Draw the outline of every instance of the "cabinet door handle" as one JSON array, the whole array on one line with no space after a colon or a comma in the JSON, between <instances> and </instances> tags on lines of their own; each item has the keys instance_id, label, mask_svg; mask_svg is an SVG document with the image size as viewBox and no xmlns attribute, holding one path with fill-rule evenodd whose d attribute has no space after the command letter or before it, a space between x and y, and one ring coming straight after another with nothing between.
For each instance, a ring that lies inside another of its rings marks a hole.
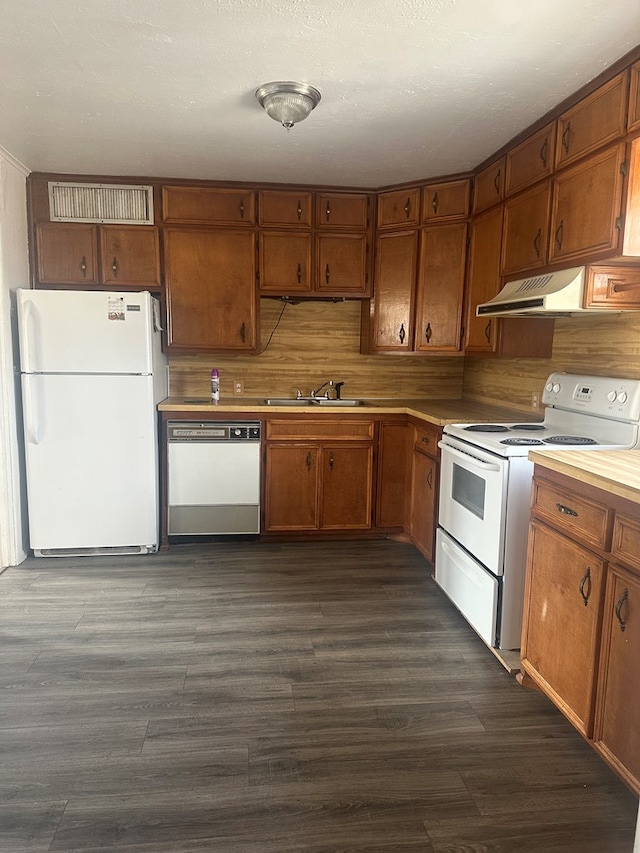
<instances>
[{"instance_id":1,"label":"cabinet door handle","mask_svg":"<svg viewBox=\"0 0 640 853\"><path fill-rule=\"evenodd\" d=\"M240 330L240 336L242 343L246 343L246 326L244 321L241 325Z\"/></svg>"},{"instance_id":2,"label":"cabinet door handle","mask_svg":"<svg viewBox=\"0 0 640 853\"><path fill-rule=\"evenodd\" d=\"M541 241L542 233L541 228L539 228L537 233L533 241L533 246L537 256L539 259L540 255Z\"/></svg>"},{"instance_id":3,"label":"cabinet door handle","mask_svg":"<svg viewBox=\"0 0 640 853\"><path fill-rule=\"evenodd\" d=\"M404 341L406 334L404 326L402 323L399 332L399 338L401 345L405 342Z\"/></svg>"},{"instance_id":4,"label":"cabinet door handle","mask_svg":"<svg viewBox=\"0 0 640 853\"><path fill-rule=\"evenodd\" d=\"M571 124L572 123L568 122L562 134L562 146L566 154L569 152L570 144L571 127Z\"/></svg>"},{"instance_id":5,"label":"cabinet door handle","mask_svg":"<svg viewBox=\"0 0 640 853\"><path fill-rule=\"evenodd\" d=\"M301 219L302 213L302 209L301 202L302 201L298 200L297 205L297 218L299 222Z\"/></svg>"},{"instance_id":6,"label":"cabinet door handle","mask_svg":"<svg viewBox=\"0 0 640 853\"><path fill-rule=\"evenodd\" d=\"M556 506L559 512L566 515L577 518L579 514L578 512L565 505L560 503L556 503Z\"/></svg>"},{"instance_id":7,"label":"cabinet door handle","mask_svg":"<svg viewBox=\"0 0 640 853\"><path fill-rule=\"evenodd\" d=\"M427 475L426 480L430 490L431 488L432 490L433 475L433 471L434 470L430 469Z\"/></svg>"},{"instance_id":8,"label":"cabinet door handle","mask_svg":"<svg viewBox=\"0 0 640 853\"><path fill-rule=\"evenodd\" d=\"M432 205L431 205L435 215L436 213L437 215L437 211L439 203L438 193L437 190L433 197L432 201Z\"/></svg>"},{"instance_id":9,"label":"cabinet door handle","mask_svg":"<svg viewBox=\"0 0 640 853\"><path fill-rule=\"evenodd\" d=\"M325 278L326 284L330 284L330 270L328 262L326 265L325 274Z\"/></svg>"},{"instance_id":10,"label":"cabinet door handle","mask_svg":"<svg viewBox=\"0 0 640 853\"><path fill-rule=\"evenodd\" d=\"M297 268L297 281L300 285L302 277L302 272L301 265L302 264L298 263Z\"/></svg>"},{"instance_id":11,"label":"cabinet door handle","mask_svg":"<svg viewBox=\"0 0 640 853\"><path fill-rule=\"evenodd\" d=\"M86 278L87 272L87 265L86 256L82 256L81 262L80 265L80 269L82 273L82 276Z\"/></svg>"},{"instance_id":12,"label":"cabinet door handle","mask_svg":"<svg viewBox=\"0 0 640 853\"><path fill-rule=\"evenodd\" d=\"M332 452L331 451L329 458L329 470L332 471L333 471L334 463L334 456Z\"/></svg>"},{"instance_id":13,"label":"cabinet door handle","mask_svg":"<svg viewBox=\"0 0 640 853\"><path fill-rule=\"evenodd\" d=\"M114 256L112 263L112 269L114 277L117 278L118 276L118 265L117 258Z\"/></svg>"},{"instance_id":14,"label":"cabinet door handle","mask_svg":"<svg viewBox=\"0 0 640 853\"><path fill-rule=\"evenodd\" d=\"M588 604L591 593L592 588L591 581L590 567L587 567L586 571L580 582L579 587L579 591L583 601L585 608Z\"/></svg>"},{"instance_id":15,"label":"cabinet door handle","mask_svg":"<svg viewBox=\"0 0 640 853\"><path fill-rule=\"evenodd\" d=\"M430 325L430 323L428 323L425 329L425 337L427 344L429 344L432 336L432 329Z\"/></svg>"},{"instance_id":16,"label":"cabinet door handle","mask_svg":"<svg viewBox=\"0 0 640 853\"><path fill-rule=\"evenodd\" d=\"M501 178L501 169L498 169L498 170L494 178L494 187L497 195L499 196L500 194Z\"/></svg>"},{"instance_id":17,"label":"cabinet door handle","mask_svg":"<svg viewBox=\"0 0 640 853\"><path fill-rule=\"evenodd\" d=\"M562 219L555 233L555 240L559 250L562 248L564 224Z\"/></svg>"},{"instance_id":18,"label":"cabinet door handle","mask_svg":"<svg viewBox=\"0 0 640 853\"><path fill-rule=\"evenodd\" d=\"M311 470L312 459L311 452L309 451L306 458L306 466L307 472Z\"/></svg>"},{"instance_id":19,"label":"cabinet door handle","mask_svg":"<svg viewBox=\"0 0 640 853\"><path fill-rule=\"evenodd\" d=\"M421 439L422 442L427 445L427 446L431 444L431 440L429 437L423 436Z\"/></svg>"},{"instance_id":20,"label":"cabinet door handle","mask_svg":"<svg viewBox=\"0 0 640 853\"><path fill-rule=\"evenodd\" d=\"M624 605L628 598L628 590L626 587L623 591L622 595L615 605L615 614L620 626L620 630L624 632L626 625L626 621L622 617L622 609Z\"/></svg>"},{"instance_id":21,"label":"cabinet door handle","mask_svg":"<svg viewBox=\"0 0 640 853\"><path fill-rule=\"evenodd\" d=\"M491 342L491 334L492 320L489 320L486 326L484 331L487 342L489 345Z\"/></svg>"},{"instance_id":22,"label":"cabinet door handle","mask_svg":"<svg viewBox=\"0 0 640 853\"><path fill-rule=\"evenodd\" d=\"M409 196L404 207L404 209L407 219L410 217L411 213L411 199Z\"/></svg>"},{"instance_id":23,"label":"cabinet door handle","mask_svg":"<svg viewBox=\"0 0 640 853\"><path fill-rule=\"evenodd\" d=\"M239 207L240 217L242 219L244 219L245 214L245 210L244 201L241 200L240 203Z\"/></svg>"},{"instance_id":24,"label":"cabinet door handle","mask_svg":"<svg viewBox=\"0 0 640 853\"><path fill-rule=\"evenodd\" d=\"M548 138L545 139L541 147L539 152L539 156L541 160L544 167L546 167L547 163L548 145Z\"/></svg>"},{"instance_id":25,"label":"cabinet door handle","mask_svg":"<svg viewBox=\"0 0 640 853\"><path fill-rule=\"evenodd\" d=\"M326 220L328 223L330 219L331 211L330 202L328 201L327 200L325 213L326 215Z\"/></svg>"}]
</instances>

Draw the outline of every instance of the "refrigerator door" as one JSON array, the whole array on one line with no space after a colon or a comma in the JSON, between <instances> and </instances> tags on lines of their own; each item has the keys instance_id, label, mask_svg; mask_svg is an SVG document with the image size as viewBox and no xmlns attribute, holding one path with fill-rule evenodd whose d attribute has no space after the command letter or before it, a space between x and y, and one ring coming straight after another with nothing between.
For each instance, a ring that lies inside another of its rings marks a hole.
<instances>
[{"instance_id":1,"label":"refrigerator door","mask_svg":"<svg viewBox=\"0 0 640 853\"><path fill-rule=\"evenodd\" d=\"M154 300L148 292L122 293L98 291L58 291L18 289L17 295L21 372L26 373L117 373L146 374L154 371L154 349L159 349L159 332L155 331L157 315L154 311Z\"/></svg>"},{"instance_id":2,"label":"refrigerator door","mask_svg":"<svg viewBox=\"0 0 640 853\"><path fill-rule=\"evenodd\" d=\"M30 544L37 555L52 556L66 552L80 553L79 548L91 553L96 549L154 551L158 545L159 505L156 416L153 401L153 378L149 376L110 376L22 375Z\"/></svg>"}]
</instances>

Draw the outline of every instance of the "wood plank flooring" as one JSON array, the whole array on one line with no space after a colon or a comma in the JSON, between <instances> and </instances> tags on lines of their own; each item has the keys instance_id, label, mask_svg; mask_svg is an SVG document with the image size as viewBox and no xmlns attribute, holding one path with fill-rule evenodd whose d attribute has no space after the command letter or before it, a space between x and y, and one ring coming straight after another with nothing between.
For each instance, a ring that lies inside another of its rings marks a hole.
<instances>
[{"instance_id":1,"label":"wood plank flooring","mask_svg":"<svg viewBox=\"0 0 640 853\"><path fill-rule=\"evenodd\" d=\"M296 853L632 853L637 801L544 696L519 686L467 625L429 577L429 567L410 545L387 541L278 544L250 542L173 546L169 552L145 557L33 559L0 575L0 850L15 853Z\"/></svg>"}]
</instances>

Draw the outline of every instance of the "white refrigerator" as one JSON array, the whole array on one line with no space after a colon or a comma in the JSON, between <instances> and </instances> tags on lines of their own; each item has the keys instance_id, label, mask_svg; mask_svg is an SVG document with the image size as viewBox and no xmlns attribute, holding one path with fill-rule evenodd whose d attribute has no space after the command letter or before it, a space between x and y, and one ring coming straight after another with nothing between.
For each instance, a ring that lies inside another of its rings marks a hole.
<instances>
[{"instance_id":1,"label":"white refrigerator","mask_svg":"<svg viewBox=\"0 0 640 853\"><path fill-rule=\"evenodd\" d=\"M156 404L168 394L168 368L161 347L159 302L147 292L59 291L21 289L17 293L30 547L36 556L57 556L156 552L159 540L159 458Z\"/></svg>"}]
</instances>

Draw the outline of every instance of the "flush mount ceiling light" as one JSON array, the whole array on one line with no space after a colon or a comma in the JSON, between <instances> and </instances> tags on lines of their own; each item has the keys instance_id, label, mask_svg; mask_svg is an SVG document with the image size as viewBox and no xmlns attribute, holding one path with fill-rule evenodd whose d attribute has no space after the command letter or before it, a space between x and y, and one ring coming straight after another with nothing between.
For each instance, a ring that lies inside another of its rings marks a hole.
<instances>
[{"instance_id":1,"label":"flush mount ceiling light","mask_svg":"<svg viewBox=\"0 0 640 853\"><path fill-rule=\"evenodd\" d=\"M254 95L271 118L279 122L289 131L295 124L305 119L321 100L321 92L308 84L286 81L276 81L259 86Z\"/></svg>"}]
</instances>

